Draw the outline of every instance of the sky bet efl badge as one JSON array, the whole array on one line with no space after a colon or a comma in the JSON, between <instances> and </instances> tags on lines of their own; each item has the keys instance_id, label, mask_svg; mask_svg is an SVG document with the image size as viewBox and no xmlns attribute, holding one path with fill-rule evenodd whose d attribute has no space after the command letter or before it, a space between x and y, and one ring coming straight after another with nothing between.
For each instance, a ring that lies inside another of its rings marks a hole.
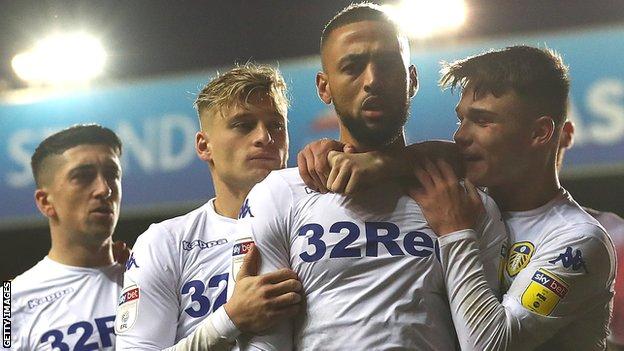
<instances>
[{"instance_id":1,"label":"sky bet efl badge","mask_svg":"<svg viewBox=\"0 0 624 351\"><path fill-rule=\"evenodd\" d=\"M506 269L509 276L512 277L516 276L519 272L527 266L535 250L534 245L530 242L524 241L515 243L510 249Z\"/></svg>"},{"instance_id":2,"label":"sky bet efl badge","mask_svg":"<svg viewBox=\"0 0 624 351\"><path fill-rule=\"evenodd\" d=\"M551 313L562 298L564 298L568 291L568 286L563 280L552 273L544 269L539 269L534 274L529 285L522 295L521 300L523 306L536 313L546 316L551 314Z\"/></svg>"},{"instance_id":3,"label":"sky bet efl badge","mask_svg":"<svg viewBox=\"0 0 624 351\"><path fill-rule=\"evenodd\" d=\"M246 254L250 251L251 247L254 243L253 239L250 237L246 237L241 239L236 240L233 246L232 259L232 278L235 283L238 274L242 265Z\"/></svg>"},{"instance_id":4,"label":"sky bet efl badge","mask_svg":"<svg viewBox=\"0 0 624 351\"><path fill-rule=\"evenodd\" d=\"M135 283L126 276L124 279L125 286L119 298L115 322L115 331L117 335L129 329L134 325L137 318L138 306L140 294L140 289Z\"/></svg>"}]
</instances>

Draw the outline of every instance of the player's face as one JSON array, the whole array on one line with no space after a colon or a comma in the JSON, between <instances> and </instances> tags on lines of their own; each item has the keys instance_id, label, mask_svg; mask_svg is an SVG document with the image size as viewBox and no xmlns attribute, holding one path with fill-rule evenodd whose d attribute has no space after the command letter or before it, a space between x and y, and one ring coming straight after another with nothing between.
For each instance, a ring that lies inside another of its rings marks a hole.
<instances>
[{"instance_id":1,"label":"player's face","mask_svg":"<svg viewBox=\"0 0 624 351\"><path fill-rule=\"evenodd\" d=\"M399 36L392 26L380 21L362 21L342 26L334 30L327 39L322 55L325 72L320 74L317 83L319 94L324 101L333 103L343 125L356 140L369 146L382 146L393 142L401 133L407 118L410 96L415 90L415 68L409 65L406 43L402 44Z\"/></svg>"},{"instance_id":2,"label":"player's face","mask_svg":"<svg viewBox=\"0 0 624 351\"><path fill-rule=\"evenodd\" d=\"M508 92L498 98L490 93L483 93L475 95L473 87L467 86L456 109L459 122L454 138L461 151L466 169L466 177L477 185L492 187L517 184L525 174L528 165L527 158L530 154L531 129L527 127L525 114L526 108L515 92Z\"/></svg>"},{"instance_id":3,"label":"player's face","mask_svg":"<svg viewBox=\"0 0 624 351\"><path fill-rule=\"evenodd\" d=\"M276 109L271 100L264 92L250 94L246 104L238 104L231 108L222 110L222 116L213 117L208 136L213 174L227 184L233 185L247 191L255 184L262 180L273 170L284 168L286 164L288 147L288 141L286 117Z\"/></svg>"},{"instance_id":4,"label":"player's face","mask_svg":"<svg viewBox=\"0 0 624 351\"><path fill-rule=\"evenodd\" d=\"M111 148L105 145L80 145L67 150L54 161L58 166L50 184L46 189L48 194L47 199L53 209L52 221L56 221L63 232L73 236L74 240L90 242L95 244L100 243L112 235L119 216L121 196L121 169L119 157Z\"/></svg>"}]
</instances>

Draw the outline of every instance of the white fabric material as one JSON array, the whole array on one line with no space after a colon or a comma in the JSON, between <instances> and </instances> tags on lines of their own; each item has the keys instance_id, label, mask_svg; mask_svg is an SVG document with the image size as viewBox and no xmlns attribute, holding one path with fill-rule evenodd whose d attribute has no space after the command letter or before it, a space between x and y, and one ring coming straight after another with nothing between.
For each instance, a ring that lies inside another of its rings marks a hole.
<instances>
[{"instance_id":1,"label":"white fabric material","mask_svg":"<svg viewBox=\"0 0 624 351\"><path fill-rule=\"evenodd\" d=\"M506 285L510 286L501 303L485 286L475 235L469 231L453 233L440 239L441 261L446 279L453 317L462 349L471 350L604 350L613 288L615 258L613 244L603 228L590 216L579 207L568 194L564 193L543 206L530 211L503 213L510 236L511 254L517 242L520 252L532 254L511 256L504 273ZM567 286L560 298L554 298L546 286ZM546 293L537 301L531 297L535 287ZM543 300L553 304L551 308L544 308ZM550 283L540 286L540 277ZM544 277L544 272L548 273L553 279ZM531 251L527 242L535 248ZM517 271L513 267L523 267Z\"/></svg>"},{"instance_id":2,"label":"white fabric material","mask_svg":"<svg viewBox=\"0 0 624 351\"><path fill-rule=\"evenodd\" d=\"M364 350L404 349L421 350L455 350L456 342L441 267L434 252L436 237L425 221L419 206L396 185L381 185L358 196L349 198L338 194L319 194L305 187L296 168L273 172L263 181L252 189L242 211L237 235L241 238L253 236L262 256L262 271L267 272L286 267L290 267L297 272L305 290L306 306L295 322L286 321L264 335L253 338L249 345L241 342L242 348L269 350ZM483 223L483 258L488 264L488 275L490 286L497 289L499 285L498 269L501 257L501 247L506 239L505 229L495 204L484 195L484 201L490 215Z\"/></svg>"},{"instance_id":3,"label":"white fabric material","mask_svg":"<svg viewBox=\"0 0 624 351\"><path fill-rule=\"evenodd\" d=\"M94 268L85 268L63 265L46 257L41 261L12 281L12 350L50 350L57 346L56 350L74 350L83 347L110 350L115 350L115 337L113 329L116 302L122 283L123 267L117 264L106 267Z\"/></svg>"},{"instance_id":4,"label":"white fabric material","mask_svg":"<svg viewBox=\"0 0 624 351\"><path fill-rule=\"evenodd\" d=\"M135 310L136 320L127 327L118 327L117 334L118 349L160 350L174 345L179 341L188 336L207 318L226 302L228 271L232 247L231 240L235 227L236 220L221 216L214 211L213 199L201 207L185 215L152 225L137 240L125 274L125 288L135 284L139 291L138 303ZM225 337L239 334L221 307L222 313L221 318L212 318L206 323L204 332L211 334L214 327L221 335L215 341L228 343ZM117 313L117 324L121 325L126 311L121 304ZM192 337L185 341L193 341Z\"/></svg>"}]
</instances>

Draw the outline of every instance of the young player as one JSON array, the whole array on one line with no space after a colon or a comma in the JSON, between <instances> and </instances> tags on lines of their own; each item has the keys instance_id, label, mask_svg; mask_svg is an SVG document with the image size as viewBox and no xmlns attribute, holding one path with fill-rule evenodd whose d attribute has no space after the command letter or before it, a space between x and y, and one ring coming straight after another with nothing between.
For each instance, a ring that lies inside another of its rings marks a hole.
<instances>
[{"instance_id":1,"label":"young player","mask_svg":"<svg viewBox=\"0 0 624 351\"><path fill-rule=\"evenodd\" d=\"M508 289L501 302L487 288L476 234L462 223L479 211L478 198L471 192L467 193L460 187L452 170L443 164L431 165L416 173L423 187L411 192L439 237L441 260L454 322L462 348L492 350L552 350L604 350L607 331L615 272L615 256L613 244L601 225L579 206L558 182L556 164L560 132L565 121L569 87L567 69L558 55L552 51L523 46L516 46L486 53L455 62L445 67L442 83L447 86L461 87L462 95L456 109L460 125L454 136L466 164L466 178L478 185L486 187L501 209L509 232L511 245L507 264L504 271Z\"/></svg>"},{"instance_id":2,"label":"young player","mask_svg":"<svg viewBox=\"0 0 624 351\"><path fill-rule=\"evenodd\" d=\"M36 204L41 213L48 218L51 236L52 246L47 256L33 267L17 277L12 283L12 350L87 349L115 350L115 335L113 331L114 314L117 297L121 289L123 266L114 262L112 235L119 216L121 196L121 169L120 160L122 145L118 137L110 130L97 125L79 125L58 132L43 140L33 154L31 164L37 188L35 195Z\"/></svg>"},{"instance_id":3,"label":"young player","mask_svg":"<svg viewBox=\"0 0 624 351\"><path fill-rule=\"evenodd\" d=\"M257 253L253 249L238 280L239 284L231 299L226 302L228 273L237 214L249 189L272 171L284 167L287 159L288 139L286 127L287 109L286 86L279 72L269 67L248 64L233 69L215 78L202 89L195 103L198 112L201 130L196 134L196 150L199 157L209 166L216 194L215 198L188 214L153 225L137 239L126 273L115 325L118 336L118 349L159 350L170 347L177 350L206 349L214 350L229 349L240 332L261 332L281 318L294 314L298 308L300 284L291 270L282 270L257 276Z\"/></svg>"}]
</instances>

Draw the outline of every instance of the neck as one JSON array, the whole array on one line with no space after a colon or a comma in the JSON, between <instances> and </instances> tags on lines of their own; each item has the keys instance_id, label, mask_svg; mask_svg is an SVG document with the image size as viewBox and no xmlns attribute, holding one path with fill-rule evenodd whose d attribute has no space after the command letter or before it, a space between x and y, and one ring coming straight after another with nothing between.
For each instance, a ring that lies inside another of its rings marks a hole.
<instances>
[{"instance_id":1,"label":"neck","mask_svg":"<svg viewBox=\"0 0 624 351\"><path fill-rule=\"evenodd\" d=\"M226 183L214 177L213 179L216 195L214 203L215 211L220 215L234 219L237 219L240 208L244 200L251 189L246 187L245 190L240 190L241 187Z\"/></svg>"},{"instance_id":2,"label":"neck","mask_svg":"<svg viewBox=\"0 0 624 351\"><path fill-rule=\"evenodd\" d=\"M345 144L349 144L353 146L358 152L381 151L396 150L402 150L405 146L405 136L403 130L401 133L392 143L380 147L378 146L373 146L362 143L354 138L344 125L340 124L340 141Z\"/></svg>"},{"instance_id":3,"label":"neck","mask_svg":"<svg viewBox=\"0 0 624 351\"><path fill-rule=\"evenodd\" d=\"M112 265L114 261L112 250L112 239L110 236L103 242L91 245L73 240L67 236L56 235L51 227L52 237L52 245L48 255L49 258L62 264L79 267L99 267Z\"/></svg>"},{"instance_id":4,"label":"neck","mask_svg":"<svg viewBox=\"0 0 624 351\"><path fill-rule=\"evenodd\" d=\"M542 206L550 201L558 195L561 191L561 187L556 173L553 167L553 169L538 175L532 175L530 179L525 179L508 184L498 186L488 187L488 191L499 207L501 211L528 211Z\"/></svg>"}]
</instances>

